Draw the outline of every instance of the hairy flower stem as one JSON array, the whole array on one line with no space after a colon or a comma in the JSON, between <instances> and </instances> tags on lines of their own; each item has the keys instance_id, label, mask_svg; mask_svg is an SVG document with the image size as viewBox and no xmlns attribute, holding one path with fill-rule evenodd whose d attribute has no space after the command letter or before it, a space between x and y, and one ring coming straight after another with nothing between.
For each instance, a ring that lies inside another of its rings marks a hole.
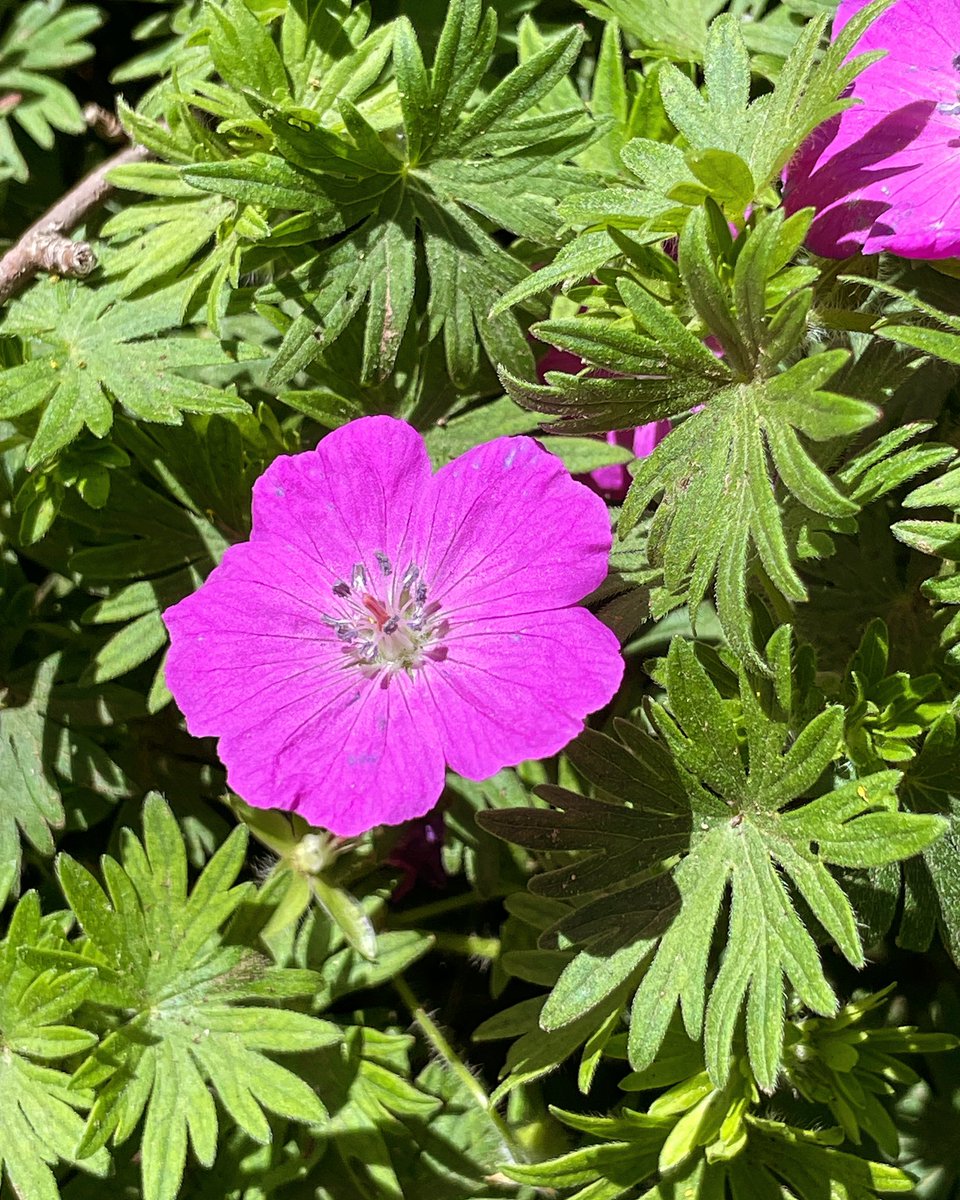
<instances>
[{"instance_id":1,"label":"hairy flower stem","mask_svg":"<svg viewBox=\"0 0 960 1200\"><path fill-rule=\"evenodd\" d=\"M441 932L432 932L436 949L453 953L480 958L489 962L496 960L500 954L501 945L499 938L475 935Z\"/></svg>"},{"instance_id":2,"label":"hairy flower stem","mask_svg":"<svg viewBox=\"0 0 960 1200\"><path fill-rule=\"evenodd\" d=\"M69 276L84 276L96 267L96 258L91 247L86 242L73 242L65 235L78 225L109 196L114 187L107 179L108 173L116 167L145 160L152 154L145 146L128 146L98 166L51 207L40 219L30 226L17 242L0 260L0 303L4 303L22 290L39 271L48 271Z\"/></svg>"},{"instance_id":3,"label":"hairy flower stem","mask_svg":"<svg viewBox=\"0 0 960 1200\"><path fill-rule=\"evenodd\" d=\"M392 982L395 989L424 1036L438 1056L444 1060L497 1129L503 1141L504 1153L509 1154L512 1161L526 1161L526 1156L519 1147L509 1126L497 1112L483 1087L455 1052L439 1027L419 1002L402 975L398 974Z\"/></svg>"}]
</instances>

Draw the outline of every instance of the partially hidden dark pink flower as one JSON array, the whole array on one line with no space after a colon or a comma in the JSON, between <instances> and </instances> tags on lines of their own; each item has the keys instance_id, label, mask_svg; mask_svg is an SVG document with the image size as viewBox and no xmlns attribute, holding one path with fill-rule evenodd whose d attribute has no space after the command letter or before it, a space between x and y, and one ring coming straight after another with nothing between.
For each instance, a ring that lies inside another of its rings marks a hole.
<instances>
[{"instance_id":1,"label":"partially hidden dark pink flower","mask_svg":"<svg viewBox=\"0 0 960 1200\"><path fill-rule=\"evenodd\" d=\"M448 878L443 861L443 845L445 830L443 814L438 807L427 814L408 823L390 852L386 862L403 870L403 875L393 892L391 899L395 902L401 900L420 882L438 890L447 886Z\"/></svg>"},{"instance_id":2,"label":"partially hidden dark pink flower","mask_svg":"<svg viewBox=\"0 0 960 1200\"><path fill-rule=\"evenodd\" d=\"M472 449L434 474L422 438L408 423L388 417L368 417L328 434L314 451L277 458L254 485L251 540L231 547L200 589L163 614L171 636L166 678L194 736L216 736L229 785L251 805L296 810L310 822L344 836L423 815L443 789L445 765L476 781L508 765L555 754L582 729L585 716L609 702L624 668L616 636L577 602L603 582L611 540L609 516L601 499L571 478L559 460L528 437L501 438Z\"/></svg>"},{"instance_id":3,"label":"partially hidden dark pink flower","mask_svg":"<svg viewBox=\"0 0 960 1200\"><path fill-rule=\"evenodd\" d=\"M637 458L647 457L671 430L671 421L666 419L645 424L634 429L611 431L606 434L606 442L631 449ZM632 478L625 464L613 464L576 477L611 503L622 503L628 491ZM537 364L538 378L543 383L547 371L575 374L585 369L586 365L580 357L552 346ZM609 378L610 372L599 369L594 374Z\"/></svg>"},{"instance_id":4,"label":"partially hidden dark pink flower","mask_svg":"<svg viewBox=\"0 0 960 1200\"><path fill-rule=\"evenodd\" d=\"M632 430L613 431L606 434L606 442L631 449L636 458L648 457L672 428L670 419L645 424ZM632 481L632 477L626 464L614 464L598 468L586 475L577 476L606 500L615 504L623 503Z\"/></svg>"},{"instance_id":5,"label":"partially hidden dark pink flower","mask_svg":"<svg viewBox=\"0 0 960 1200\"><path fill-rule=\"evenodd\" d=\"M785 172L784 206L789 213L811 205L817 212L807 240L811 250L824 256L845 257L860 250L868 254L890 251L908 258L934 259L956 256L960 248L960 0L897 0L872 23L854 49L854 55L881 49L886 56L869 66L853 83L852 94L860 103L831 119L812 135ZM834 23L835 35L868 0L841 0Z\"/></svg>"}]
</instances>

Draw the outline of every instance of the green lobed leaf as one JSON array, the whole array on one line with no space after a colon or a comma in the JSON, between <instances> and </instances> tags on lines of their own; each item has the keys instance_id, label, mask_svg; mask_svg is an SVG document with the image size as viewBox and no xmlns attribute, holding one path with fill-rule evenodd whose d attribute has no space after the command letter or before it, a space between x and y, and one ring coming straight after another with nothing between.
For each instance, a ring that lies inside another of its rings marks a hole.
<instances>
[{"instance_id":1,"label":"green lobed leaf","mask_svg":"<svg viewBox=\"0 0 960 1200\"><path fill-rule=\"evenodd\" d=\"M130 784L123 772L97 742L90 728L100 722L72 712L65 700L69 691L60 681L61 654L54 654L0 681L0 903L19 888L22 852L21 841L25 841L42 855L51 856L55 852L53 831L62 828L65 817L60 791L67 785L86 787L112 800L129 793Z\"/></svg>"},{"instance_id":2,"label":"green lobed leaf","mask_svg":"<svg viewBox=\"0 0 960 1200\"><path fill-rule=\"evenodd\" d=\"M258 996L267 965L254 953L229 943L222 934L226 921L249 894L251 885L232 886L243 864L247 832L240 826L214 855L189 893L184 843L172 812L155 794L144 803L142 841L126 830L120 864L108 857L102 861L106 892L87 870L65 855L58 860L59 880L84 932L84 954L101 973L90 994L93 1001L123 1013L126 1018L78 1068L73 1085L99 1087L78 1152L86 1157L111 1139L118 1146L131 1136L140 1117L144 1117L141 1171L146 1200L173 1200L179 1190L189 1142L199 1163L210 1167L216 1150L219 1122L210 1089L217 1094L228 1116L255 1141L266 1143L273 1137L264 1110L312 1125L324 1121L326 1110L314 1091L302 1079L261 1053L301 1053L334 1043L341 1035L334 1025L288 1009L251 1007L242 1001ZM295 982L294 993L312 991L318 981L313 977Z\"/></svg>"},{"instance_id":3,"label":"green lobed leaf","mask_svg":"<svg viewBox=\"0 0 960 1200\"><path fill-rule=\"evenodd\" d=\"M36 285L7 308L3 328L28 340L34 347L32 359L0 374L0 416L18 415L40 408L39 421L27 458L28 469L52 457L86 428L102 439L112 427L115 402L139 419L179 425L185 412L246 413L248 405L231 392L178 374L185 367L226 364L234 361L219 343L197 337L160 336L179 320L179 289L174 287L137 301L122 300L112 288L82 287L68 280L49 280Z\"/></svg>"},{"instance_id":4,"label":"green lobed leaf","mask_svg":"<svg viewBox=\"0 0 960 1200\"><path fill-rule=\"evenodd\" d=\"M837 1005L812 934L794 903L797 894L851 964L862 965L863 957L852 903L828 868L834 864L866 867L909 857L933 844L946 828L941 818L896 811L897 772L884 771L816 792L841 746L843 710L830 706L793 731L782 709L766 710L741 668L738 713L722 696L687 641L672 641L665 669L667 700L650 708L662 745L626 722L617 726L625 748L595 734L585 735L573 761L601 791L603 802L549 786L541 794L560 810L517 810L482 814L480 821L493 832L537 851L592 850L532 880L531 889L549 896L582 897L579 908L559 921L554 932L582 951L557 983L540 1019L547 1030L574 1018L577 998L604 994L598 974L612 982L622 977L617 961L629 972L653 951L632 1002L629 1047L631 1067L642 1072L653 1064L678 1004L689 1037L703 1037L707 1069L719 1087L727 1081L735 1031L743 1010L751 1069L761 1087L772 1087L782 1062L786 983L813 1012L832 1014ZM666 869L671 873L676 899L643 904L642 896ZM712 952L715 927L730 899L723 953L716 964ZM768 646L768 661L773 665L785 640L781 633ZM660 913L660 926L642 915ZM596 956L607 959L601 974Z\"/></svg>"},{"instance_id":5,"label":"green lobed leaf","mask_svg":"<svg viewBox=\"0 0 960 1200\"><path fill-rule=\"evenodd\" d=\"M95 971L87 964L47 966L31 961L29 951L57 951L63 944L62 933L42 920L36 892L28 892L11 913L6 937L0 944L0 1040L5 1048L0 1056L0 1170L17 1195L27 1200L57 1200L60 1194L52 1168L61 1160L77 1163L77 1145L83 1130L82 1111L89 1108L93 1098L88 1090L71 1090L69 1073L45 1064L88 1051L98 1038L76 1022L78 1010L95 980ZM102 1177L109 1169L109 1158L103 1151L77 1164L83 1170Z\"/></svg>"}]
</instances>

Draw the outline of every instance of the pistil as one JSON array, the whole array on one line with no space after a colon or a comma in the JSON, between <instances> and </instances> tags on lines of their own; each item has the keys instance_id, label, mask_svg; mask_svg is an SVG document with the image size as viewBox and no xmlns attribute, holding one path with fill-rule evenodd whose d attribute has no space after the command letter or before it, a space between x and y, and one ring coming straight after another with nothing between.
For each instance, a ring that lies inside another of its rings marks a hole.
<instances>
[{"instance_id":1,"label":"pistil","mask_svg":"<svg viewBox=\"0 0 960 1200\"><path fill-rule=\"evenodd\" d=\"M448 624L438 612L438 606L428 604L428 589L416 564L409 564L401 576L397 576L387 555L379 551L374 555L379 569L379 580L371 581L365 566L359 563L352 568L349 583L341 578L332 587L338 611L323 615L323 620L334 632L341 643L348 665L392 673L402 669L410 671L422 665L425 657L436 657L443 654L439 642L448 630Z\"/></svg>"}]
</instances>

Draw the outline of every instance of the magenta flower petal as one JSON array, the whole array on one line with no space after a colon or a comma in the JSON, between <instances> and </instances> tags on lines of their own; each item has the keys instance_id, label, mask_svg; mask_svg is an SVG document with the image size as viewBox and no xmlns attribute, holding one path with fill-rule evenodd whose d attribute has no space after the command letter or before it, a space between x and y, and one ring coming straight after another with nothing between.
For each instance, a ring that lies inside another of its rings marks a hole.
<instances>
[{"instance_id":1,"label":"magenta flower petal","mask_svg":"<svg viewBox=\"0 0 960 1200\"><path fill-rule=\"evenodd\" d=\"M289 749L282 777L272 776L283 788L270 802L271 807L293 808L315 825L321 825L342 836L354 836L380 824L397 824L426 813L436 802L444 786L445 766L439 739L430 721L430 706L424 707L422 690L402 673L393 677L387 686L366 680L331 703L297 733L297 744ZM237 791L244 796L258 794L262 775L255 772L245 778L237 773ZM221 741L221 756L225 758L234 747Z\"/></svg>"},{"instance_id":2,"label":"magenta flower petal","mask_svg":"<svg viewBox=\"0 0 960 1200\"><path fill-rule=\"evenodd\" d=\"M673 427L669 418L639 426L632 430L613 431L606 435L606 441L611 444L631 448L637 458L648 457ZM627 495L632 479L630 472L624 463L598 468L586 475L578 477L606 500L615 504L621 504Z\"/></svg>"},{"instance_id":3,"label":"magenta flower petal","mask_svg":"<svg viewBox=\"0 0 960 1200\"><path fill-rule=\"evenodd\" d=\"M352 423L347 438L339 430L323 439L314 452L276 458L253 487L253 541L280 539L298 546L320 562L328 563L333 574L343 574L345 563L361 562L370 572L377 567L376 553L389 545L396 556L402 554L411 521L433 473L422 437L407 423L381 415Z\"/></svg>"},{"instance_id":4,"label":"magenta flower petal","mask_svg":"<svg viewBox=\"0 0 960 1200\"><path fill-rule=\"evenodd\" d=\"M452 768L469 779L480 780L492 775L504 764L554 755L579 733L584 724L576 713L601 708L618 688L624 670L616 635L583 608L571 608L499 618L484 613L462 626L450 637L443 671L430 674L428 682L445 757Z\"/></svg>"},{"instance_id":5,"label":"magenta flower petal","mask_svg":"<svg viewBox=\"0 0 960 1200\"><path fill-rule=\"evenodd\" d=\"M297 548L259 543L231 546L201 589L163 613L172 640L166 666L166 680L186 716L188 729L194 736L218 736L241 708L245 719L258 719L261 706L267 713L299 691L321 698L341 688L339 663L320 615L330 588L331 574Z\"/></svg>"},{"instance_id":6,"label":"magenta flower petal","mask_svg":"<svg viewBox=\"0 0 960 1200\"><path fill-rule=\"evenodd\" d=\"M670 419L663 419L640 426L634 431L633 444L633 452L639 458L648 457L671 430L672 426Z\"/></svg>"},{"instance_id":7,"label":"magenta flower petal","mask_svg":"<svg viewBox=\"0 0 960 1200\"><path fill-rule=\"evenodd\" d=\"M255 486L252 540L232 547L201 588L163 614L171 635L166 677L194 735L217 737L229 784L252 805L297 810L309 821L345 836L423 815L443 788L445 761L482 776L527 758L553 753L580 730L585 716L611 699L623 670L616 638L585 609L570 607L603 580L611 541L604 503L568 476L560 462L528 438L501 439L472 451L433 476L420 436L401 420L365 417L328 435L317 450L275 461Z\"/></svg>"},{"instance_id":8,"label":"magenta flower petal","mask_svg":"<svg viewBox=\"0 0 960 1200\"><path fill-rule=\"evenodd\" d=\"M571 352L556 347L550 346L542 357L537 361L537 373L539 382L546 383L546 372L558 372L568 374L576 374L583 370L586 366L582 358Z\"/></svg>"},{"instance_id":9,"label":"magenta flower petal","mask_svg":"<svg viewBox=\"0 0 960 1200\"><path fill-rule=\"evenodd\" d=\"M492 615L535 611L572 604L597 587L605 578L612 537L607 511L601 500L570 476L561 461L528 437L503 437L474 448L440 470L435 477L436 508L423 552L426 573L432 578L438 600L452 613L472 616L488 607Z\"/></svg>"},{"instance_id":10,"label":"magenta flower petal","mask_svg":"<svg viewBox=\"0 0 960 1200\"><path fill-rule=\"evenodd\" d=\"M619 504L627 494L632 477L624 464L614 464L598 468L579 478L606 500ZM605 440L609 444L632 449L638 430L628 430L608 431Z\"/></svg>"},{"instance_id":11,"label":"magenta flower petal","mask_svg":"<svg viewBox=\"0 0 960 1200\"><path fill-rule=\"evenodd\" d=\"M841 258L859 250L871 254L886 250L911 258L943 258L960 254L960 170L956 152L960 133L960 3L956 0L934 5L927 0L897 0L868 27L853 53L883 49L887 55L866 69L854 83L852 94L861 102L818 129L787 169L783 202L789 213L810 205L818 210L807 243L816 253ZM839 7L834 28L838 31L868 0L847 0Z\"/></svg>"},{"instance_id":12,"label":"magenta flower petal","mask_svg":"<svg viewBox=\"0 0 960 1200\"><path fill-rule=\"evenodd\" d=\"M164 614L172 639L166 670L167 682L187 717L188 730L196 736L220 736L219 754L228 768L228 783L237 793L260 806L293 809L310 817L324 801L313 793L322 788L340 796L336 819L321 823L346 837L381 823L395 823L427 811L443 787L444 765L436 736L418 725L402 678L383 696L351 679L321 614L331 590L324 571L311 571L312 562L300 549L259 542L231 547L204 587Z\"/></svg>"}]
</instances>

